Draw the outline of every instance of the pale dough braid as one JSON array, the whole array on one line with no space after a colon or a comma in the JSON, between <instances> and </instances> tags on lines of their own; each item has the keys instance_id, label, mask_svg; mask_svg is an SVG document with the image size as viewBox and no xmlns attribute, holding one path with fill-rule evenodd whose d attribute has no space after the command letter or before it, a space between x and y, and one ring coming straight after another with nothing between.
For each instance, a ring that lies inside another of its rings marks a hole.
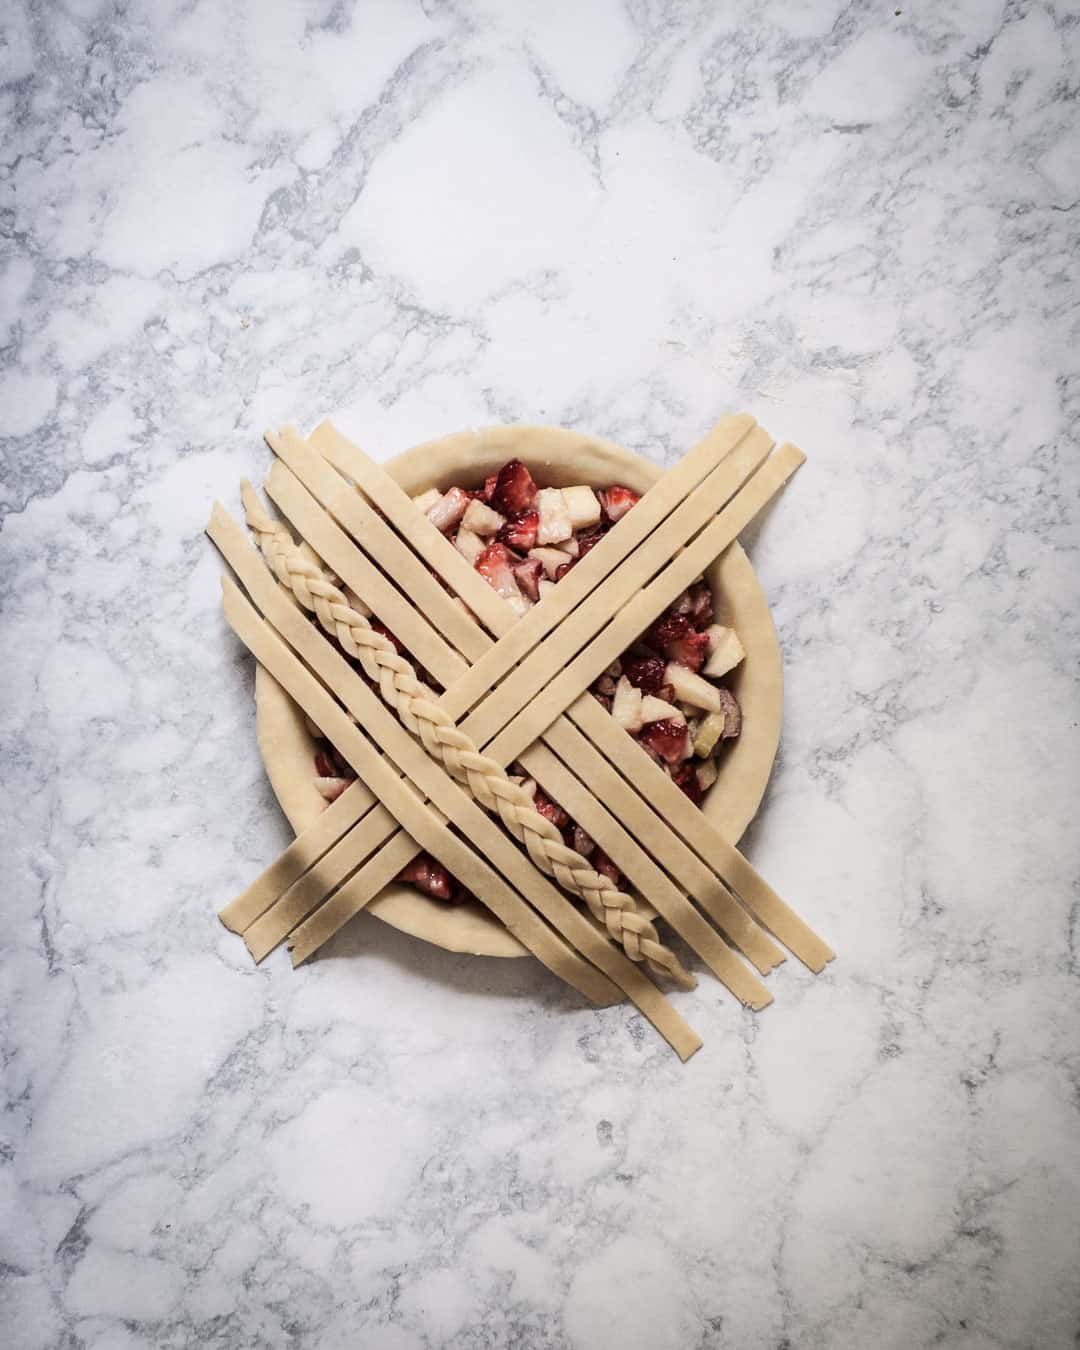
<instances>
[{"instance_id":1,"label":"pale dough braid","mask_svg":"<svg viewBox=\"0 0 1080 1350\"><path fill-rule=\"evenodd\" d=\"M436 701L437 695L419 680L411 663L399 653L391 640L371 627L368 619L350 605L344 593L293 539L287 528L264 510L250 483L244 481L241 490L246 520L275 576L361 666L406 727L421 740L428 752L487 809L497 813L509 832L525 846L534 864L587 904L591 912L632 959L688 989L696 983L671 950L661 943L654 925L637 911L634 899L613 887L609 879L594 869L584 856L566 846L557 827L536 809L531 796L493 760L483 755Z\"/></svg>"}]
</instances>

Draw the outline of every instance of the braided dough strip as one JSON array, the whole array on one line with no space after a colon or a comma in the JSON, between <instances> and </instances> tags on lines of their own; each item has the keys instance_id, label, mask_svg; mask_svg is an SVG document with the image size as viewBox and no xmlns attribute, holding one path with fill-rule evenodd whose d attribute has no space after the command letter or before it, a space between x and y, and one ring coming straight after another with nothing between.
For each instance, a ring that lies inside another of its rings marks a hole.
<instances>
[{"instance_id":1,"label":"braided dough strip","mask_svg":"<svg viewBox=\"0 0 1080 1350\"><path fill-rule=\"evenodd\" d=\"M488 810L496 813L513 836L526 847L535 865L588 904L591 911L634 960L646 959L653 970L689 988L693 981L671 950L661 943L653 923L637 912L636 902L565 844L556 826L539 813L523 788L511 780L501 765L483 756L438 705L432 692L418 682L412 665L398 653L391 640L372 629L366 617L348 605L345 595L305 559L299 559L296 543L282 525L262 511L249 488L243 492L248 523L259 534L260 544L275 574L320 621L350 656L356 657L407 728L421 740L428 752ZM274 497L311 543L357 592L371 566L283 464L274 465ZM395 592L391 615L394 627L409 641L415 633L425 640L422 623L402 596ZM420 641L420 660L432 644ZM464 664L447 652L459 673Z\"/></svg>"},{"instance_id":2,"label":"braided dough strip","mask_svg":"<svg viewBox=\"0 0 1080 1350\"><path fill-rule=\"evenodd\" d=\"M525 862L499 828L438 767L394 719L327 640L316 631L284 595L226 513L216 505L210 535L236 569L253 599L327 686L339 692L351 712L376 729L386 753L421 792L427 796L503 870L516 873L520 889L543 916L624 991L684 1058L700 1046L700 1040L645 975L603 937L578 910ZM485 861L442 824L402 780L303 665L256 615L234 584L225 579L226 614L241 638L324 732L410 834L488 904L523 942L536 937L537 916ZM245 610L251 619L240 632Z\"/></svg>"},{"instance_id":3,"label":"braided dough strip","mask_svg":"<svg viewBox=\"0 0 1080 1350\"><path fill-rule=\"evenodd\" d=\"M598 800L616 808L622 819L635 822L633 832L667 866L731 940L750 958L761 973L767 973L784 959L782 952L740 907L722 881L705 866L670 827L617 776L566 718L560 718L543 736L582 777ZM467 563L459 577L460 553L417 510L400 486L379 466L326 422L311 437L378 507L419 549L425 560L458 589L466 603L475 609L494 592ZM762 882L761 898L768 910L771 930L801 959L815 960L820 941L781 901L782 912L768 898L776 894ZM753 418L727 418L667 476L677 482L685 464L709 447L712 457L723 459L725 444L740 443L754 426ZM555 764L545 761L529 762L530 750L518 758L554 800L562 802L564 788ZM588 714L582 725L596 741L595 726L600 723L613 740L628 739L594 700L587 700ZM501 623L488 622L490 627L516 631L515 625L529 621L536 610L520 621L500 597L495 597L504 614ZM592 558L602 557L599 544L559 585L575 579ZM653 499L654 487L620 523L620 529ZM601 840L601 845L636 884L641 884L619 856ZM450 711L456 685L439 700ZM623 752L647 760L638 747L623 746ZM582 826L598 839L598 828L579 818ZM545 607L560 594L557 590L545 603ZM504 650L506 637L497 646Z\"/></svg>"},{"instance_id":4,"label":"braided dough strip","mask_svg":"<svg viewBox=\"0 0 1080 1350\"><path fill-rule=\"evenodd\" d=\"M711 432L666 473L592 550L563 578L557 589L520 619L497 594L498 621L484 620L501 640L475 663L467 676L444 694L444 706L458 720L476 700L483 697L546 636L564 622L577 606L700 485L698 496L707 495L711 474L756 426L753 417L742 414L723 418ZM420 515L396 482L328 423L321 424L310 437L311 443L365 492L477 614L482 606L491 611L492 588L470 567L444 536Z\"/></svg>"},{"instance_id":5,"label":"braided dough strip","mask_svg":"<svg viewBox=\"0 0 1080 1350\"><path fill-rule=\"evenodd\" d=\"M618 615L568 664L557 648L546 646L533 654L527 673L542 674L549 683L542 687L524 710L508 722L487 748L493 756L506 755L510 760L535 741L558 716L584 694L593 680L665 610L670 603L721 553L806 459L794 445L787 444L769 459L710 524L640 592L622 608Z\"/></svg>"}]
</instances>

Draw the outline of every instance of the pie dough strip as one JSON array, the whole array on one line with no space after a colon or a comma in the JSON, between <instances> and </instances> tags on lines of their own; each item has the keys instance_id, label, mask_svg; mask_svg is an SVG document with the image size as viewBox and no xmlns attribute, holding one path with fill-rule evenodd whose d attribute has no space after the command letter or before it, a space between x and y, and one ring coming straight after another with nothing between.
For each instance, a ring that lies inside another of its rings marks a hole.
<instances>
[{"instance_id":1,"label":"pie dough strip","mask_svg":"<svg viewBox=\"0 0 1080 1350\"><path fill-rule=\"evenodd\" d=\"M490 743L488 753L497 758L514 759L546 730L590 685L730 543L806 459L794 445L785 445L759 470L710 524L608 623L598 635L567 664L565 647L546 643L506 683L512 683L520 673L533 676L530 686L535 692L529 705L514 717ZM499 704L498 695L489 698L483 708ZM472 716L462 726L463 732L470 724ZM499 712L499 725L506 720Z\"/></svg>"},{"instance_id":2,"label":"pie dough strip","mask_svg":"<svg viewBox=\"0 0 1080 1350\"><path fill-rule=\"evenodd\" d=\"M361 780L357 780L305 830L244 891L221 910L218 917L228 929L242 935L252 923L273 906L282 894L332 847L360 816L375 804L375 799Z\"/></svg>"},{"instance_id":3,"label":"pie dough strip","mask_svg":"<svg viewBox=\"0 0 1080 1350\"><path fill-rule=\"evenodd\" d=\"M639 544L697 489L755 427L754 418L742 414L723 418L712 431L663 476L594 548L562 579L557 589L520 619L417 508L387 473L326 421L314 430L309 442L351 478L495 634L501 640L474 664L468 675L444 695L444 707L458 720L477 699L484 697L547 634L557 627Z\"/></svg>"},{"instance_id":4,"label":"pie dough strip","mask_svg":"<svg viewBox=\"0 0 1080 1350\"><path fill-rule=\"evenodd\" d=\"M610 804L636 821L635 838L648 842L653 853L662 842L668 867L683 883L712 918L765 975L784 960L783 952L743 911L719 878L713 876L687 846L614 775L605 782L606 791L615 795ZM413 521L420 515L407 496L380 467L333 433L353 454L341 464L351 470L355 482L393 520ZM580 762L585 759L587 770L582 775L601 803L605 800L605 789L597 787L596 772L603 772L604 759L594 753L590 759L588 742L563 718L548 731L561 728L560 755L582 773ZM433 526L434 542L425 538L421 544L423 558L438 570L437 555L447 548L457 559L461 556ZM563 804L553 764L548 762L545 789L553 799ZM467 602L471 600L474 584L489 592L491 588L466 564ZM403 618L396 630L408 648L415 640L408 621ZM511 627L517 620L503 601L499 599ZM625 872L622 859L605 846L605 850ZM345 576L344 550L338 573ZM748 431L754 426L751 419L728 419L749 422ZM570 573L566 581L575 576L583 564ZM445 706L449 697L445 693L439 702ZM523 765L534 772L522 754ZM595 710L598 717L605 716L599 708ZM578 821L588 830L588 822Z\"/></svg>"},{"instance_id":5,"label":"pie dough strip","mask_svg":"<svg viewBox=\"0 0 1080 1350\"><path fill-rule=\"evenodd\" d=\"M625 731L586 693L567 712L625 776L705 862L724 877L750 912L816 975L836 954L783 900L730 841L703 814L660 767L634 742L628 751Z\"/></svg>"},{"instance_id":6,"label":"pie dough strip","mask_svg":"<svg viewBox=\"0 0 1080 1350\"><path fill-rule=\"evenodd\" d=\"M525 710L559 670L609 622L616 619L634 601L644 587L698 531L706 525L766 458L774 443L763 429L756 426L704 481L697 492L683 503L554 632L548 635L497 688L488 692L461 724L461 729L481 744L490 741L503 726ZM641 630L634 630L631 640L638 638ZM636 505L623 519L632 518ZM559 586L549 598L556 599Z\"/></svg>"},{"instance_id":7,"label":"pie dough strip","mask_svg":"<svg viewBox=\"0 0 1080 1350\"><path fill-rule=\"evenodd\" d=\"M280 461L286 464L300 482L354 538L363 540L364 550L385 572L399 591L410 597L419 611L429 618L437 641L441 644L445 638L471 661L481 656L489 644L485 634L413 552L402 544L360 493L356 492L291 426L279 433L265 432L265 439ZM305 529L302 536L322 551ZM415 656L427 667L434 670L417 652ZM324 552L321 556L333 567L333 560ZM364 592L368 604L378 613L374 603ZM393 630L393 622L388 618L382 620Z\"/></svg>"},{"instance_id":8,"label":"pie dough strip","mask_svg":"<svg viewBox=\"0 0 1080 1350\"><path fill-rule=\"evenodd\" d=\"M376 850L398 831L397 821L383 806L376 806L311 868L281 895L277 902L243 932L243 939L256 963L261 962L279 943ZM407 857L397 868L398 873L411 859ZM415 857L415 842L406 835Z\"/></svg>"},{"instance_id":9,"label":"pie dough strip","mask_svg":"<svg viewBox=\"0 0 1080 1350\"><path fill-rule=\"evenodd\" d=\"M739 1001L754 1010L761 1010L773 1001L773 996L757 977L742 963L724 939L712 928L622 824L573 776L546 746L539 743L529 748L527 768L547 791L546 782L552 783L552 796L589 833L604 851L617 861L620 868Z\"/></svg>"},{"instance_id":10,"label":"pie dough strip","mask_svg":"<svg viewBox=\"0 0 1080 1350\"><path fill-rule=\"evenodd\" d=\"M358 657L368 678L378 683L380 694L411 734L421 740L428 753L504 824L541 870L555 877L563 888L582 899L635 961L644 958L651 969L689 988L694 983L673 952L662 943L650 919L638 913L637 902L566 845L557 828L535 811L532 801L495 762L482 757L437 704L437 695L420 683L410 662L397 652L392 639L372 628L366 614L353 607L345 592L322 575L321 567L300 556L290 531L263 511L248 483L242 490L248 526L257 534L270 571L306 610L314 610L321 624L350 656ZM355 589L370 564L283 464L274 464L290 493L280 498L314 536L331 547L336 566ZM424 647L428 626L400 596L396 602L395 623L403 639Z\"/></svg>"},{"instance_id":11,"label":"pie dough strip","mask_svg":"<svg viewBox=\"0 0 1080 1350\"><path fill-rule=\"evenodd\" d=\"M277 583L245 541L240 574L263 612L313 668L309 672L247 603L233 582L224 579L227 618L251 650L324 732L414 839L448 867L463 884L488 903L513 934L529 946L523 931L535 940L539 911L620 987L684 1059L702 1043L658 989L531 865L499 828L440 768L387 711L336 650L281 593ZM519 878L518 885L537 908L531 911L484 860L435 818L317 681L313 671L342 698L352 713L377 729L387 755L468 836L475 839L498 866ZM226 513L216 506L215 525ZM213 537L217 543L225 532L219 528ZM604 998L611 995L605 980Z\"/></svg>"}]
</instances>

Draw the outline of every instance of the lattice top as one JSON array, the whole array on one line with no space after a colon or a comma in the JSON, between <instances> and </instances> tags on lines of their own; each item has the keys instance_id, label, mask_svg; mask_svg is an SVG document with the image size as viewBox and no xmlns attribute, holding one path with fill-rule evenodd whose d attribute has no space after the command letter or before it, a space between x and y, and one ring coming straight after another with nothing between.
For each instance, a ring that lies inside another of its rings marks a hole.
<instances>
[{"instance_id":1,"label":"lattice top","mask_svg":"<svg viewBox=\"0 0 1080 1350\"><path fill-rule=\"evenodd\" d=\"M277 457L266 489L302 539L265 511L247 484L243 507L266 563L219 505L207 530L248 593L224 579L226 617L235 631L359 777L221 917L260 959L287 938L296 964L310 956L424 849L479 898L538 959L596 1004L629 997L685 1059L701 1042L644 972L688 988L694 981L656 929L654 911L743 1003L761 1009L772 997L738 952L764 975L784 958L775 937L816 972L833 954L808 928L587 691L593 681L711 564L803 461L801 451L774 443L749 417L726 418L673 468L523 617L482 578L386 472L326 423L307 441L291 428L266 437ZM516 761L592 837L629 884L619 884L566 842L507 768ZM391 631L440 689L430 687L372 618ZM315 615L323 633L302 617L305 610Z\"/></svg>"}]
</instances>

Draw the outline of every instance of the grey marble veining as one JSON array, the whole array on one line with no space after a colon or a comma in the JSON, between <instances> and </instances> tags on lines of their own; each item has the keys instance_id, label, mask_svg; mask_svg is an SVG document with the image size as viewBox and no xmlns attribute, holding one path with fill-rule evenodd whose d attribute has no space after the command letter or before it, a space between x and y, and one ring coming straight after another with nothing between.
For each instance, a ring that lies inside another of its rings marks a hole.
<instances>
[{"instance_id":1,"label":"grey marble veining","mask_svg":"<svg viewBox=\"0 0 1080 1350\"><path fill-rule=\"evenodd\" d=\"M0 19L3 668L3 1115L0 1121L0 1343L15 1350L216 1347L827 1350L865 1347L1066 1350L1080 1337L1080 902L1078 898L1077 491L1080 10L1065 3L678 3L674 0L406 3L8 2ZM777 1003L758 1018L739 1012L708 977L678 1003L707 1045L685 1068L626 1010L586 1011L532 963L456 959L361 918L299 973L279 954L256 971L213 914L289 837L264 780L253 736L252 668L218 615L218 561L201 534L210 502L265 471L264 425L331 414L379 455L457 427L514 419L589 428L669 463L723 411L746 408L812 459L749 542L784 641L788 695L781 757L747 851L841 954L819 980L790 961L771 978Z\"/></svg>"}]
</instances>

